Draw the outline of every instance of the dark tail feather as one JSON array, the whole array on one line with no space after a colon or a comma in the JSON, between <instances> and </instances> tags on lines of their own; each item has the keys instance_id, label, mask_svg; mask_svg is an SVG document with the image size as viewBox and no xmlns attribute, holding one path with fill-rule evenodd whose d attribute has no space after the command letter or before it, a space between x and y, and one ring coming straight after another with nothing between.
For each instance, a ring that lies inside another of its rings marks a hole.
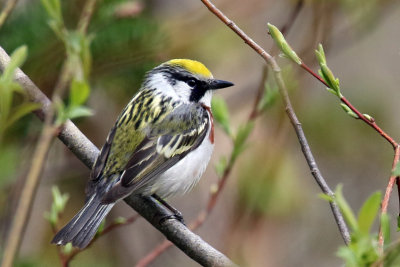
<instances>
[{"instance_id":1,"label":"dark tail feather","mask_svg":"<svg viewBox=\"0 0 400 267\"><path fill-rule=\"evenodd\" d=\"M72 245L81 249L85 248L88 245L95 235L100 224L104 218L109 212L115 203L106 204L102 204L101 200L94 195L86 202L86 203L82 209L76 214L72 220L57 233L51 242L60 245L65 245L70 242L72 242Z\"/></svg>"}]
</instances>

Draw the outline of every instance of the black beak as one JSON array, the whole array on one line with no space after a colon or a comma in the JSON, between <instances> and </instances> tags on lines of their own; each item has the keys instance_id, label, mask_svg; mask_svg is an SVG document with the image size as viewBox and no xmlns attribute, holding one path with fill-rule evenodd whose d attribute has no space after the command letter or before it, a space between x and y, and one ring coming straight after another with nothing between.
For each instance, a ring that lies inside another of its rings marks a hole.
<instances>
[{"instance_id":1,"label":"black beak","mask_svg":"<svg viewBox=\"0 0 400 267\"><path fill-rule=\"evenodd\" d=\"M228 87L235 85L234 84L230 82L222 80L217 80L213 79L209 81L209 88L213 90L220 89Z\"/></svg>"}]
</instances>

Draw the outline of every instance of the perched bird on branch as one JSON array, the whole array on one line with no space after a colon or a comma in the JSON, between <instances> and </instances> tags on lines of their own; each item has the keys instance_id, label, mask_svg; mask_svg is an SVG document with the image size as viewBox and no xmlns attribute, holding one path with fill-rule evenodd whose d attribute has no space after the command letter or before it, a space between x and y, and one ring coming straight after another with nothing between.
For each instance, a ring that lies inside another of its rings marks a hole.
<instances>
[{"instance_id":1,"label":"perched bird on branch","mask_svg":"<svg viewBox=\"0 0 400 267\"><path fill-rule=\"evenodd\" d=\"M102 221L118 200L122 199L132 194L148 196L153 195L167 205L162 199L172 196L184 194L196 185L207 166L213 150L214 142L214 131L213 118L210 106L213 90L233 86L231 82L214 79L210 71L201 62L185 59L174 59L164 63L148 72L139 91L128 104L122 112L108 135L107 139L93 167L86 190L87 200L84 206L67 225L56 234L51 242L60 245L64 245L71 242L73 246L83 249L89 244Z\"/></svg>"}]
</instances>

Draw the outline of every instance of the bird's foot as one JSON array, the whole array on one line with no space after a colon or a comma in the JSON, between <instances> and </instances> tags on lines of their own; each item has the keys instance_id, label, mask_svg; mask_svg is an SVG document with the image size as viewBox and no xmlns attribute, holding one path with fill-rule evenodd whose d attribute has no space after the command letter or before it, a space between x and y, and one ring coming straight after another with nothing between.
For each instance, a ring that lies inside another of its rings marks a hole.
<instances>
[{"instance_id":1,"label":"bird's foot","mask_svg":"<svg viewBox=\"0 0 400 267\"><path fill-rule=\"evenodd\" d=\"M175 219L179 221L183 224L186 225L184 221L184 219L182 213L178 210L169 204L164 200L157 195L153 193L152 197L154 198L170 211L174 214L164 215L162 216L159 222L160 224L170 219Z\"/></svg>"}]
</instances>

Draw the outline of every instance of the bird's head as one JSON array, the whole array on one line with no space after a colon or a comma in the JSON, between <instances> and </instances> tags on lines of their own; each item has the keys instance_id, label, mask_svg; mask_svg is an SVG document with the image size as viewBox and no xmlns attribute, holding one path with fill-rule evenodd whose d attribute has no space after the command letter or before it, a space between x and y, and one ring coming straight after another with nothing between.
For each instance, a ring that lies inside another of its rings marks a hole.
<instances>
[{"instance_id":1,"label":"bird's head","mask_svg":"<svg viewBox=\"0 0 400 267\"><path fill-rule=\"evenodd\" d=\"M161 93L167 95L185 102L197 102L210 106L211 101L212 91L218 89L233 86L233 83L226 81L214 79L210 71L201 63L195 60L183 59L174 59L164 63L150 71L147 75L143 87L146 88L154 88Z\"/></svg>"}]
</instances>

